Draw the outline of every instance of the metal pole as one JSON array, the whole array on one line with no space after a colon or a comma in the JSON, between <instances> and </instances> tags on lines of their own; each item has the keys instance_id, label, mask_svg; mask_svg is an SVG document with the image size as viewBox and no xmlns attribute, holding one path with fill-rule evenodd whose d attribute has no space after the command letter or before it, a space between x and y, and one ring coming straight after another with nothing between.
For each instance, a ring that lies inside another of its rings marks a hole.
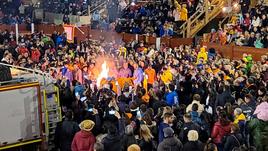
<instances>
[{"instance_id":1,"label":"metal pole","mask_svg":"<svg viewBox=\"0 0 268 151\"><path fill-rule=\"evenodd\" d=\"M34 23L31 23L31 33L33 34L35 29L34 28Z\"/></svg>"},{"instance_id":2,"label":"metal pole","mask_svg":"<svg viewBox=\"0 0 268 151\"><path fill-rule=\"evenodd\" d=\"M16 40L17 45L18 44L19 34L18 23L16 23L15 26Z\"/></svg>"}]
</instances>

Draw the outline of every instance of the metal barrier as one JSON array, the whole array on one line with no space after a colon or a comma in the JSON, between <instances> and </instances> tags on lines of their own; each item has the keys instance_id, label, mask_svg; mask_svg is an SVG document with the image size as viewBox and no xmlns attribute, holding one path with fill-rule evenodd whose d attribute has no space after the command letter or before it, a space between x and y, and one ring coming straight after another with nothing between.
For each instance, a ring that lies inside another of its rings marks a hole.
<instances>
[{"instance_id":1,"label":"metal barrier","mask_svg":"<svg viewBox=\"0 0 268 151\"><path fill-rule=\"evenodd\" d=\"M19 71L24 71L27 73L23 74L18 74L16 78L15 76L12 80L0 82L0 85L7 84L17 83L22 82L30 82L28 81L35 82L39 82L44 86L48 85L54 82L55 80L54 78L47 73L40 70L26 68L18 66L2 63L0 63L0 65L6 66L11 68L21 70Z\"/></svg>"}]
</instances>

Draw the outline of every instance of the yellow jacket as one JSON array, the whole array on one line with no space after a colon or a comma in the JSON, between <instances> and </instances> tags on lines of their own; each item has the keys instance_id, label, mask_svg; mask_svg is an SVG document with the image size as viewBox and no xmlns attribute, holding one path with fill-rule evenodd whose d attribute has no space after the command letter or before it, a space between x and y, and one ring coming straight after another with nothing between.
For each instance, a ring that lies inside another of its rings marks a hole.
<instances>
[{"instance_id":1,"label":"yellow jacket","mask_svg":"<svg viewBox=\"0 0 268 151\"><path fill-rule=\"evenodd\" d=\"M161 80L165 83L163 84L168 84L172 81L173 77L173 76L170 70L168 69L164 71L163 74L160 75Z\"/></svg>"},{"instance_id":2,"label":"yellow jacket","mask_svg":"<svg viewBox=\"0 0 268 151\"><path fill-rule=\"evenodd\" d=\"M182 21L186 21L188 18L188 12L187 8L183 7L182 8L180 11L180 20Z\"/></svg>"},{"instance_id":3,"label":"yellow jacket","mask_svg":"<svg viewBox=\"0 0 268 151\"><path fill-rule=\"evenodd\" d=\"M240 123L238 122L241 121L245 121L246 119L245 115L242 113L240 115L236 115L233 123L236 124Z\"/></svg>"},{"instance_id":4,"label":"yellow jacket","mask_svg":"<svg viewBox=\"0 0 268 151\"><path fill-rule=\"evenodd\" d=\"M200 51L197 56L197 63L199 63L200 58L204 58L203 59L205 63L208 59L207 53L204 47L203 47L199 49L201 50Z\"/></svg>"},{"instance_id":5,"label":"yellow jacket","mask_svg":"<svg viewBox=\"0 0 268 151\"><path fill-rule=\"evenodd\" d=\"M127 53L127 49L124 47L120 47L119 50L119 56L121 56L123 52L124 54L124 56L123 54L124 58L126 58Z\"/></svg>"}]
</instances>

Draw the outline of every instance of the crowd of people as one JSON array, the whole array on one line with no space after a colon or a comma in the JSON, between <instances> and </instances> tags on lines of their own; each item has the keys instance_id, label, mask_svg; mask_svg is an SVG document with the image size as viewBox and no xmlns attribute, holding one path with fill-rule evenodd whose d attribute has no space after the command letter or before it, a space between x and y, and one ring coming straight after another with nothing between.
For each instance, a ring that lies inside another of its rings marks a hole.
<instances>
[{"instance_id":1,"label":"crowd of people","mask_svg":"<svg viewBox=\"0 0 268 151\"><path fill-rule=\"evenodd\" d=\"M119 20L117 20L116 25L116 32L123 32L137 34L146 34L155 35L160 37L165 36L174 36L174 30L179 28L178 27L189 18L187 17L190 16L198 9L198 4L203 5L198 1L188 1L183 3L176 1L163 1L153 2L145 4L129 5L128 7L124 7L123 11L121 12L121 16Z\"/></svg>"},{"instance_id":2,"label":"crowd of people","mask_svg":"<svg viewBox=\"0 0 268 151\"><path fill-rule=\"evenodd\" d=\"M213 29L211 32L211 35L210 40L213 42L217 42L223 44L228 44L233 43L239 46L246 46L258 48L268 48L268 6L262 0L258 1L257 6L250 9L249 10L250 1L246 0L242 0L240 5L241 7L240 11L238 13L234 13L231 17L228 23L225 27L224 29L220 29L217 31Z\"/></svg>"},{"instance_id":3,"label":"crowd of people","mask_svg":"<svg viewBox=\"0 0 268 151\"><path fill-rule=\"evenodd\" d=\"M179 46L175 48L169 48L162 43L160 50L156 50L155 46L149 46L142 42L134 41L130 43L123 43L119 40L109 41L102 40L98 41L87 39L78 44L76 43L69 44L66 39L67 35L55 32L50 36L37 32L31 35L19 37L19 45L14 40L14 32L3 31L0 35L1 52L0 56L2 62L29 68L36 68L49 73L57 80L56 84L60 90L60 101L63 108L64 120L57 125L55 136L55 147L63 151L100 150L111 151L155 151L216 151L249 150L266 151L268 147L268 119L267 115L268 101L267 91L268 71L268 55L263 56L261 61L255 62L250 54L244 54L240 60L230 60L223 58L212 49L207 50L205 46ZM108 72L108 77L99 78L105 68L105 61Z\"/></svg>"},{"instance_id":4,"label":"crowd of people","mask_svg":"<svg viewBox=\"0 0 268 151\"><path fill-rule=\"evenodd\" d=\"M45 11L57 13L67 15L83 15L82 13L88 14L87 13L89 2L88 0L70 0L66 1L58 0L57 1L53 0L45 0L47 1L43 1L43 7Z\"/></svg>"},{"instance_id":5,"label":"crowd of people","mask_svg":"<svg viewBox=\"0 0 268 151\"><path fill-rule=\"evenodd\" d=\"M26 25L29 21L31 23L32 21L33 7L32 5L25 7L22 1L20 0L12 0L14 1L3 0L0 4L0 22L4 24L13 25L17 23L19 24L26 23Z\"/></svg>"}]
</instances>

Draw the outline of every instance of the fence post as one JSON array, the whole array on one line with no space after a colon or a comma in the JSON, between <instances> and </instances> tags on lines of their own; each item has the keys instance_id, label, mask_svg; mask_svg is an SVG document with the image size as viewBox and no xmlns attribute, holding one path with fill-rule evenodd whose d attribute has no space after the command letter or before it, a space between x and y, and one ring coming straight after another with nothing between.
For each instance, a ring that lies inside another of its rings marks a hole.
<instances>
[{"instance_id":1,"label":"fence post","mask_svg":"<svg viewBox=\"0 0 268 151\"><path fill-rule=\"evenodd\" d=\"M15 24L15 30L16 38L16 42L18 45L19 33L19 28L18 30L19 26L18 28L18 23Z\"/></svg>"}]
</instances>

